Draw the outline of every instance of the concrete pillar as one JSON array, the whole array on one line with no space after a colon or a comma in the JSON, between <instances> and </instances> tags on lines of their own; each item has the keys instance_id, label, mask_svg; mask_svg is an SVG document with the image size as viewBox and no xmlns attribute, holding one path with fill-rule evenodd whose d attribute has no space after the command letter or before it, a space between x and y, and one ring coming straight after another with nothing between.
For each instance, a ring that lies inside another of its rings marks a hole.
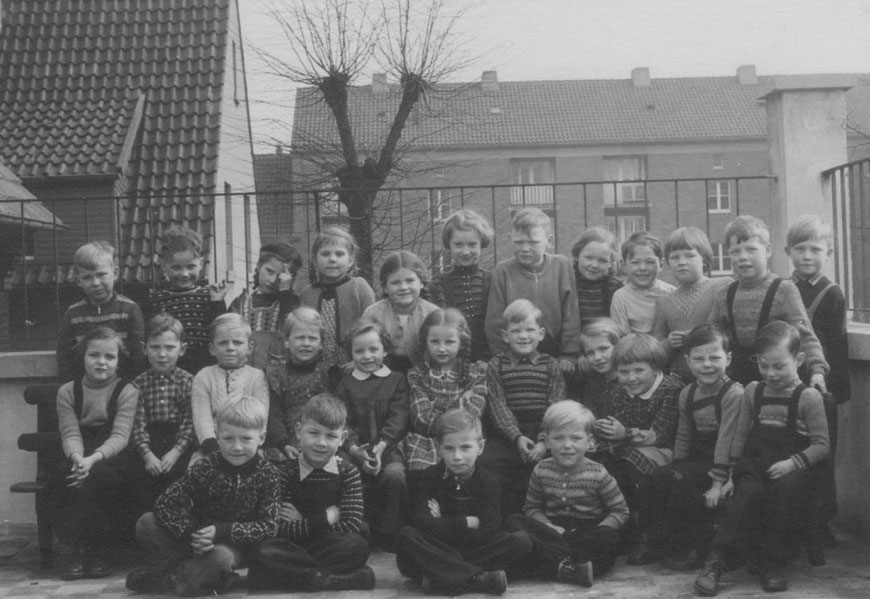
<instances>
[{"instance_id":1,"label":"concrete pillar","mask_svg":"<svg viewBox=\"0 0 870 599\"><path fill-rule=\"evenodd\" d=\"M823 193L821 171L847 162L847 139L845 91L855 84L854 77L845 75L798 75L773 78L773 89L761 98L765 100L768 126L769 156L772 174L777 177L776 192L768 215L757 215L771 226L773 254L772 269L779 275L788 275L792 269L783 250L786 244L786 232L789 224L801 214L818 214L827 222L832 222L832 208L830 196ZM833 266L829 261L827 275L833 275Z\"/></svg>"}]
</instances>

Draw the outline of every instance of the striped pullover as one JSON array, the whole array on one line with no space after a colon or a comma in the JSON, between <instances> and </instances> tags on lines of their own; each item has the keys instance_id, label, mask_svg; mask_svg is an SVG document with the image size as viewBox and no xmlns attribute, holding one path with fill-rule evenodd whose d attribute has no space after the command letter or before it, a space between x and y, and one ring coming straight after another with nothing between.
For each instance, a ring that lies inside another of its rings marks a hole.
<instances>
[{"instance_id":1,"label":"striped pullover","mask_svg":"<svg viewBox=\"0 0 870 599\"><path fill-rule=\"evenodd\" d=\"M627 523L629 516L629 511L626 501L615 480L600 463L585 458L580 468L577 472L565 471L558 466L553 458L546 458L536 465L530 477L524 510L525 516L541 521L548 521L560 519L593 520L610 527L618 529Z\"/></svg>"},{"instance_id":2,"label":"striped pullover","mask_svg":"<svg viewBox=\"0 0 870 599\"><path fill-rule=\"evenodd\" d=\"M453 307L459 309L467 321L472 337L471 360L482 360L491 355L488 348L485 330L485 318L492 277L491 272L480 268L477 264L467 266L456 265L449 271L433 278L430 287L431 301L442 308Z\"/></svg>"},{"instance_id":3,"label":"striped pullover","mask_svg":"<svg viewBox=\"0 0 870 599\"><path fill-rule=\"evenodd\" d=\"M559 369L558 360L546 354L536 353L532 356L520 358L504 351L490 360L487 371L487 404L491 422L507 441L514 442L521 434L534 441L538 439L543 415L551 403L564 398L566 392L564 378Z\"/></svg>"},{"instance_id":4,"label":"striped pullover","mask_svg":"<svg viewBox=\"0 0 870 599\"><path fill-rule=\"evenodd\" d=\"M594 319L604 317L610 317L610 311L611 301L614 293L623 286L623 282L615 276L609 275L597 280L590 280L582 277L576 268L576 263L574 269L582 327Z\"/></svg>"},{"instance_id":5,"label":"striped pullover","mask_svg":"<svg viewBox=\"0 0 870 599\"><path fill-rule=\"evenodd\" d=\"M338 472L328 472L331 468L329 463L325 468L316 468L310 471L304 479L300 478L302 470L300 458L279 464L281 481L281 503L291 503L303 517L298 521L279 520L278 538L288 538L295 542L305 542L329 530L344 533L354 533L359 532L363 518L363 501L361 477L357 468L348 461L335 455L334 463ZM333 525L328 524L326 509L331 506L338 506L341 518Z\"/></svg>"}]
</instances>

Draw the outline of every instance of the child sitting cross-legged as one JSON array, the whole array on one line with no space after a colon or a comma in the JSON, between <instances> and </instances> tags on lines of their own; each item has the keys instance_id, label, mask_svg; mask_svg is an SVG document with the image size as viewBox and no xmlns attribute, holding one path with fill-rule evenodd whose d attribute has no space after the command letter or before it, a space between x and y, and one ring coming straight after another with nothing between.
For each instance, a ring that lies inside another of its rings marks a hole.
<instances>
[{"instance_id":1,"label":"child sitting cross-legged","mask_svg":"<svg viewBox=\"0 0 870 599\"><path fill-rule=\"evenodd\" d=\"M815 507L813 488L818 484L819 467L829 453L828 426L822 397L818 390L805 386L798 377L798 369L805 358L798 329L786 322L774 320L759 331L755 343L757 362L762 381L748 384L745 390L746 404L739 420L735 438L736 451L744 450L733 471L734 498L713 538L711 552L694 584L695 592L706 597L716 595L721 574L725 568L732 568L751 555L758 561L761 587L766 592L785 591L789 585L783 568L794 555Z\"/></svg>"},{"instance_id":2,"label":"child sitting cross-legged","mask_svg":"<svg viewBox=\"0 0 870 599\"><path fill-rule=\"evenodd\" d=\"M551 455L537 464L531 476L523 516L516 515L509 518L509 528L523 530L532 538L532 550L525 562L529 575L591 587L594 578L611 569L618 554L619 531L629 519L629 510L617 483L602 465L587 458L586 454L593 442L595 418L590 410L571 400L562 400L549 407L542 420L547 447Z\"/></svg>"},{"instance_id":3,"label":"child sitting cross-legged","mask_svg":"<svg viewBox=\"0 0 870 599\"><path fill-rule=\"evenodd\" d=\"M347 412L343 403L331 394L323 393L312 397L304 406L296 431L300 446L299 457L279 464L281 480L281 515L276 538L265 542L259 547L256 561L249 570L248 583L250 588L267 589L320 591L325 590L367 590L374 587L375 579L372 569L365 565L370 553L363 516L363 501L360 474L355 466L336 454L347 436L346 423Z\"/></svg>"},{"instance_id":4,"label":"child sitting cross-legged","mask_svg":"<svg viewBox=\"0 0 870 599\"><path fill-rule=\"evenodd\" d=\"M437 420L435 434L437 448L441 461L425 470L418 482L412 526L401 527L396 538L396 562L401 574L421 583L426 593L459 594L472 592L499 595L505 592L507 584L505 569L525 559L531 549L529 537L521 532L502 532L501 524L499 480L485 469L475 466L484 446L480 420L464 409L453 409L442 414Z\"/></svg>"},{"instance_id":5,"label":"child sitting cross-legged","mask_svg":"<svg viewBox=\"0 0 870 599\"><path fill-rule=\"evenodd\" d=\"M279 473L268 461L260 457L258 451L264 441L267 411L263 402L248 395L226 402L216 415L218 452L211 453L199 461L159 496L153 511L141 516L136 527L136 539L148 554L149 567L130 572L125 585L132 591L147 593L173 593L184 596L219 593L228 589L238 576L233 571L250 563L257 545L275 534L279 513Z\"/></svg>"}]
</instances>

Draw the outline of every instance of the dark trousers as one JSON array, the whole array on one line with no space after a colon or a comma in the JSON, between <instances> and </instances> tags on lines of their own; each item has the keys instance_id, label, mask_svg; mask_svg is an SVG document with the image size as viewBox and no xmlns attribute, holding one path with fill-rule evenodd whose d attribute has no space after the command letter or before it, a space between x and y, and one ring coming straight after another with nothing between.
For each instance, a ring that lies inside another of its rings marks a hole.
<instances>
[{"instance_id":1,"label":"dark trousers","mask_svg":"<svg viewBox=\"0 0 870 599\"><path fill-rule=\"evenodd\" d=\"M250 561L252 549L226 544L216 544L212 550L202 555L194 555L189 543L175 538L162 528L157 522L153 513L148 512L139 519L136 525L136 540L146 550L149 567L158 575L174 570L175 576L176 594L183 595L213 594L212 590L221 586L222 581L236 569L243 567Z\"/></svg>"},{"instance_id":2,"label":"dark trousers","mask_svg":"<svg viewBox=\"0 0 870 599\"><path fill-rule=\"evenodd\" d=\"M630 509L634 526L633 533L638 534L647 530L652 522L655 499L655 492L656 478L641 472L632 464L626 460L618 458L609 453L599 452L591 458L602 464L616 481L618 486L623 494Z\"/></svg>"},{"instance_id":3,"label":"dark trousers","mask_svg":"<svg viewBox=\"0 0 870 599\"><path fill-rule=\"evenodd\" d=\"M305 590L316 576L325 574L349 572L364 566L370 554L370 544L363 534L353 533L342 533L329 530L305 542L298 542L288 539L274 539L263 542L256 550L255 562L249 570L249 583L258 587L275 587L287 590Z\"/></svg>"},{"instance_id":4,"label":"dark trousers","mask_svg":"<svg viewBox=\"0 0 870 599\"><path fill-rule=\"evenodd\" d=\"M798 470L772 481L763 473L744 473L736 482L734 498L725 511L722 522L714 534L712 548L724 552L735 565L749 556L756 555L762 560L784 563L795 555L798 541L805 535L805 522L809 514L813 491L814 473L808 470Z\"/></svg>"},{"instance_id":5,"label":"dark trousers","mask_svg":"<svg viewBox=\"0 0 870 599\"><path fill-rule=\"evenodd\" d=\"M704 495L713 482L708 473L712 466L712 461L705 459L682 462L664 467L658 473L656 479L656 496L654 500L653 525L662 541L662 546L666 553L673 554L683 553L691 549L703 549L709 544L712 533L714 511L707 508Z\"/></svg>"},{"instance_id":6,"label":"dark trousers","mask_svg":"<svg viewBox=\"0 0 870 599\"><path fill-rule=\"evenodd\" d=\"M501 509L503 518L516 513L522 513L526 495L529 479L533 466L525 463L516 448L496 432L487 438L483 454L478 458L478 464L496 476L501 482Z\"/></svg>"},{"instance_id":7,"label":"dark trousers","mask_svg":"<svg viewBox=\"0 0 870 599\"><path fill-rule=\"evenodd\" d=\"M565 532L561 534L542 522L518 514L509 518L506 526L508 530L514 530L526 533L531 540L531 552L523 562L522 572L529 576L555 580L559 564L564 559L580 562L592 561L594 576L600 576L612 568L619 552L619 532L610 526L598 526L598 521L584 520L558 521L553 523L565 528Z\"/></svg>"},{"instance_id":8,"label":"dark trousers","mask_svg":"<svg viewBox=\"0 0 870 599\"><path fill-rule=\"evenodd\" d=\"M373 534L381 537L392 538L404 523L408 509L408 486L406 479L405 467L400 460L384 464L380 473L375 477L362 473L363 492L364 496L365 516Z\"/></svg>"},{"instance_id":9,"label":"dark trousers","mask_svg":"<svg viewBox=\"0 0 870 599\"><path fill-rule=\"evenodd\" d=\"M485 571L500 570L509 570L527 556L531 550L531 541L528 536L520 532L499 532L488 540L479 544L467 545L447 541L413 527L405 526L400 529L396 537L396 560L399 571L403 576L419 581L424 575L438 588L445 590L458 589L472 577Z\"/></svg>"}]
</instances>

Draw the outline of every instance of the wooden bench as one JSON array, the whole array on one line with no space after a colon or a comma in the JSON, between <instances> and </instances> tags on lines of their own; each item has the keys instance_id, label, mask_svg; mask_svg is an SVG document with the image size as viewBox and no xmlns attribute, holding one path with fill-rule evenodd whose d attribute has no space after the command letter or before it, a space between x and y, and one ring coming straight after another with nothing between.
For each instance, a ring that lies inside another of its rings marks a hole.
<instances>
[{"instance_id":1,"label":"wooden bench","mask_svg":"<svg viewBox=\"0 0 870 599\"><path fill-rule=\"evenodd\" d=\"M26 404L37 406L37 431L22 433L18 439L18 447L22 450L36 453L37 463L35 480L14 483L10 488L11 493L35 493L35 502L38 536L38 543L43 565L49 566L53 563L54 513L48 483L52 471L63 458L57 419L56 404L57 393L59 388L59 384L41 384L28 386L23 393Z\"/></svg>"}]
</instances>

